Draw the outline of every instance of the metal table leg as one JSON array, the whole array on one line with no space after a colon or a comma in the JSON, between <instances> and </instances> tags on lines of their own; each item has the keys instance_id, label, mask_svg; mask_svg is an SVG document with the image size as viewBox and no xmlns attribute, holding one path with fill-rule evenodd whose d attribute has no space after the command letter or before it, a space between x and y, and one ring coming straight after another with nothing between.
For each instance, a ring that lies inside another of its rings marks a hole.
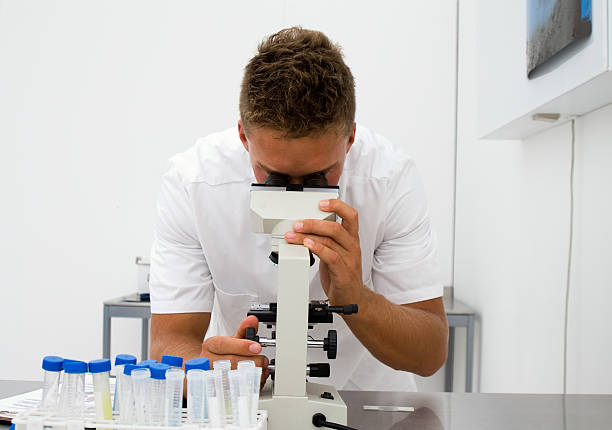
<instances>
[{"instance_id":1,"label":"metal table leg","mask_svg":"<svg viewBox=\"0 0 612 430\"><path fill-rule=\"evenodd\" d=\"M466 335L467 339L466 344L466 371L465 392L472 392L473 377L474 339L474 321L475 319L473 315L468 316L467 326L466 324L467 331Z\"/></svg>"},{"instance_id":2,"label":"metal table leg","mask_svg":"<svg viewBox=\"0 0 612 430\"><path fill-rule=\"evenodd\" d=\"M453 388L454 368L454 354L455 332L455 327L449 326L448 352L447 358L445 366L445 392L452 392Z\"/></svg>"},{"instance_id":3,"label":"metal table leg","mask_svg":"<svg viewBox=\"0 0 612 430\"><path fill-rule=\"evenodd\" d=\"M102 344L103 353L102 354L103 358L110 358L111 331L111 324L110 307L107 305L103 305L103 346Z\"/></svg>"},{"instance_id":4,"label":"metal table leg","mask_svg":"<svg viewBox=\"0 0 612 430\"><path fill-rule=\"evenodd\" d=\"M142 325L141 348L141 360L147 360L148 358L149 333L149 321L147 318L143 318L142 321Z\"/></svg>"}]
</instances>

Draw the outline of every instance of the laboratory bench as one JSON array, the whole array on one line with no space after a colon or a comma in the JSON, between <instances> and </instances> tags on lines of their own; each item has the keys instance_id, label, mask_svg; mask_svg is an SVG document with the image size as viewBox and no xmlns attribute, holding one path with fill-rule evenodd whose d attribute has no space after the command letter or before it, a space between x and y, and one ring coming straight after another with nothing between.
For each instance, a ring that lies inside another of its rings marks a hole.
<instances>
[{"instance_id":1,"label":"laboratory bench","mask_svg":"<svg viewBox=\"0 0 612 430\"><path fill-rule=\"evenodd\" d=\"M476 312L461 301L453 299L451 287L445 287L443 299L449 327L449 341L448 356L445 366L445 374L444 387L445 391L450 392L454 390L454 358L455 332L456 328L466 328L465 363L465 392L472 392L472 385L474 369L474 344ZM112 318L137 318L142 320L141 333L141 360L146 360L148 356L150 308L150 302L140 301L138 293L103 301L103 328L102 349L104 358L111 358L111 326Z\"/></svg>"},{"instance_id":2,"label":"laboratory bench","mask_svg":"<svg viewBox=\"0 0 612 430\"><path fill-rule=\"evenodd\" d=\"M507 429L536 430L609 430L612 426L612 395L499 394L451 393L416 393L353 391L339 391L348 408L348 425L360 430L394 430L409 429L432 430L503 430ZM14 381L2 380L0 384L0 398L14 395L40 388L42 384L36 382ZM415 408L413 412L390 412L363 410L363 405L408 406Z\"/></svg>"}]
</instances>

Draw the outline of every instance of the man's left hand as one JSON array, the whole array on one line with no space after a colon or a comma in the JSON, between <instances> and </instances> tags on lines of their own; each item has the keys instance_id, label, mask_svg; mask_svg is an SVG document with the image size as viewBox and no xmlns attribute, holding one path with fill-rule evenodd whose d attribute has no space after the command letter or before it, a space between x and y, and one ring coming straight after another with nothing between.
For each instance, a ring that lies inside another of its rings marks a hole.
<instances>
[{"instance_id":1,"label":"man's left hand","mask_svg":"<svg viewBox=\"0 0 612 430\"><path fill-rule=\"evenodd\" d=\"M320 261L319 271L323 289L330 301L331 305L361 304L361 297L364 287L362 279L361 258L361 251L359 238L358 211L342 201L337 199L319 201L319 208L326 212L335 212L342 220L341 224L333 221L309 219L297 221L294 225L294 232L287 232L284 237L289 244L302 244L319 257Z\"/></svg>"}]
</instances>

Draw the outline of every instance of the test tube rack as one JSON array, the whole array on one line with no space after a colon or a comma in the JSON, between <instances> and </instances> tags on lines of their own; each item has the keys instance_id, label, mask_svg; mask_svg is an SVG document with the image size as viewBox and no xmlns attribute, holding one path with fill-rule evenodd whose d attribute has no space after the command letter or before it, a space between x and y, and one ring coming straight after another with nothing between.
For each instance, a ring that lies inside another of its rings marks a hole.
<instances>
[{"instance_id":1,"label":"test tube rack","mask_svg":"<svg viewBox=\"0 0 612 430\"><path fill-rule=\"evenodd\" d=\"M208 427L207 419L202 424L187 423L187 410L183 409L182 425L179 427L157 426L134 424L121 424L118 415L114 414L113 420L97 420L96 415L94 410L87 411L81 418L72 418L60 417L54 414L46 413L35 408L30 410L22 412L15 417L12 422L15 426L15 430L72 430L95 429L138 430L197 430L201 429L212 430L267 430L267 424L268 418L267 411L261 409L257 413L257 421L254 426L242 427L232 424L227 424L224 428L216 427Z\"/></svg>"}]
</instances>

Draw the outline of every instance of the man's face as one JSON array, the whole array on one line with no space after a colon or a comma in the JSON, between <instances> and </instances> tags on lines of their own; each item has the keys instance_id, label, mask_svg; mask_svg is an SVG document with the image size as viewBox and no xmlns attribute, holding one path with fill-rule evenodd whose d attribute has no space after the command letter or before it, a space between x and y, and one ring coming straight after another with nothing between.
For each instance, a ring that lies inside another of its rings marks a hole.
<instances>
[{"instance_id":1,"label":"man's face","mask_svg":"<svg viewBox=\"0 0 612 430\"><path fill-rule=\"evenodd\" d=\"M281 132L267 128L251 128L247 136L240 120L238 124L240 138L245 148L249 153L251 163L257 183L263 183L268 175L272 173L280 173L290 177L290 183L297 184L303 183L303 176L318 172L324 172L329 185L338 185L346 155L354 141L356 128L354 123L350 136L339 135L334 130L316 137L285 138Z\"/></svg>"}]
</instances>

